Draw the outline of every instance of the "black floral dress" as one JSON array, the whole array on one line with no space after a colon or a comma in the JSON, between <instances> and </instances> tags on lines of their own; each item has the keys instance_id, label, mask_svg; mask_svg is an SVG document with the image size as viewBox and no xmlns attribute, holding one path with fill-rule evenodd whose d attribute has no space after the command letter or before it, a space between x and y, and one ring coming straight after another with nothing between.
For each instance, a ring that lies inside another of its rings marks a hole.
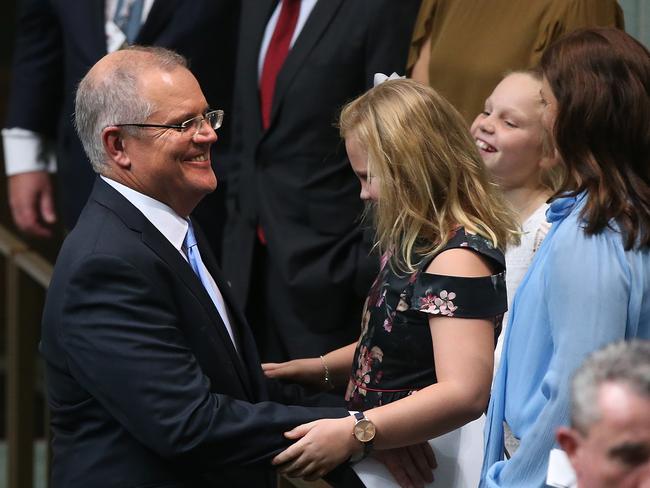
<instances>
[{"instance_id":1,"label":"black floral dress","mask_svg":"<svg viewBox=\"0 0 650 488\"><path fill-rule=\"evenodd\" d=\"M383 257L379 274L371 288L364 307L360 336L355 353L351 374L345 397L350 410L365 410L395 401L436 382L433 345L428 321L430 314L452 317L469 318L490 318L494 320L495 330L495 343L501 328L501 318L507 307L505 276L505 260L502 252L494 247L483 237L465 232L463 228L459 228L441 251L456 248L469 248L489 259L496 274L484 277L459 277L436 275L424 272L435 256L420 263L414 274L401 276L392 271L388 263L388 256Z\"/></svg>"}]
</instances>

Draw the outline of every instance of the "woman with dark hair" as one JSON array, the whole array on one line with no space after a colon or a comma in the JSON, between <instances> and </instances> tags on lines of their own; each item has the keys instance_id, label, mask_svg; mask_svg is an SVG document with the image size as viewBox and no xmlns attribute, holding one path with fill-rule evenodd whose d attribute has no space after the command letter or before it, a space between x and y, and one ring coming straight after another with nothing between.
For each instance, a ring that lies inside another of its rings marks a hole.
<instances>
[{"instance_id":1,"label":"woman with dark hair","mask_svg":"<svg viewBox=\"0 0 650 488\"><path fill-rule=\"evenodd\" d=\"M568 34L549 47L542 57L541 66L544 76L541 95L546 105L544 119L567 170L562 190L552 202L547 217L552 225L515 297L505 339L501 365L495 378L486 427L486 448L481 487L545 487L548 453L553 448L555 428L569 421L569 386L572 373L589 353L615 340L637 337L650 338L650 52L623 31L612 29L587 29Z\"/></svg>"}]
</instances>

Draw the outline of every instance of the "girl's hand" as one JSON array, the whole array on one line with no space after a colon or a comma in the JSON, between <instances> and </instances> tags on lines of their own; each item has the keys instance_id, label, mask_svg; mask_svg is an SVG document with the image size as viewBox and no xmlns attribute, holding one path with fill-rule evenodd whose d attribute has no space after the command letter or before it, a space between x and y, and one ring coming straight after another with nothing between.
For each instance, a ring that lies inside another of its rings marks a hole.
<instances>
[{"instance_id":1,"label":"girl's hand","mask_svg":"<svg viewBox=\"0 0 650 488\"><path fill-rule=\"evenodd\" d=\"M279 472L288 476L314 480L320 478L340 464L346 461L353 455L361 451L364 447L353 437L354 417L351 416L339 419L324 419L301 425L284 434L286 438L299 440L273 459L272 464L280 467Z\"/></svg>"},{"instance_id":2,"label":"girl's hand","mask_svg":"<svg viewBox=\"0 0 650 488\"><path fill-rule=\"evenodd\" d=\"M261 365L264 373L267 377L275 379L286 380L306 385L319 386L323 386L324 370L322 362L320 358L309 358L307 359L299 359L281 363L264 363Z\"/></svg>"}]
</instances>

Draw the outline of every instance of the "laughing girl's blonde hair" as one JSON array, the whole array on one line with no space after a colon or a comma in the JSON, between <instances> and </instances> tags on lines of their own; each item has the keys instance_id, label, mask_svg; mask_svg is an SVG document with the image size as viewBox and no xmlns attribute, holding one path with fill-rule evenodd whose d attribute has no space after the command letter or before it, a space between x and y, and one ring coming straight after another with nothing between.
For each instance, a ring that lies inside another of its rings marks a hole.
<instances>
[{"instance_id":1,"label":"laughing girl's blonde hair","mask_svg":"<svg viewBox=\"0 0 650 488\"><path fill-rule=\"evenodd\" d=\"M482 235L497 248L504 249L507 244L518 240L518 225L514 216L501 196L495 184L491 182L464 120L450 103L430 88L409 79L387 80L345 106L340 116L340 131L343 138L355 138L368 152L368 177L378 178L380 195L375 212L376 240L381 252L391 251L391 267L406 272L414 272L418 262L413 262L413 251L424 261L436 254L447 242L459 225L464 227L467 232Z\"/></svg>"}]
</instances>

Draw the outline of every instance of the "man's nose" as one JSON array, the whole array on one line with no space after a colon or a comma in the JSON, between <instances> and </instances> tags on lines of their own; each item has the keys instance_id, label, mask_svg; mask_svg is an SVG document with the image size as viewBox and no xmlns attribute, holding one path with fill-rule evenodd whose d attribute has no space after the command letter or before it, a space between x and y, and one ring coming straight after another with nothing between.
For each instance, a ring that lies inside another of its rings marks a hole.
<instances>
[{"instance_id":1,"label":"man's nose","mask_svg":"<svg viewBox=\"0 0 650 488\"><path fill-rule=\"evenodd\" d=\"M213 143L218 140L218 136L215 129L214 130L204 118L200 123L198 128L193 137L194 142L201 143Z\"/></svg>"}]
</instances>

